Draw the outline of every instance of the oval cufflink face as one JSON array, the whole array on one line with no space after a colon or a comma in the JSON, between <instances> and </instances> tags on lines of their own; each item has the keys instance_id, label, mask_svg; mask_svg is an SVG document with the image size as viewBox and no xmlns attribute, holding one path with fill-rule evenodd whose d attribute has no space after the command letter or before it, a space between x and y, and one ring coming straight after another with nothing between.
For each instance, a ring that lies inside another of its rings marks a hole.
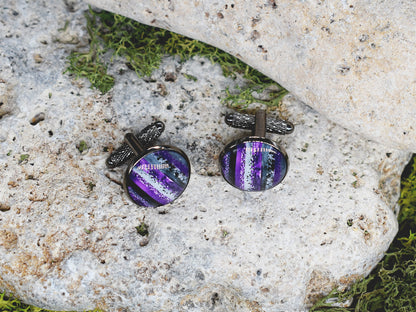
<instances>
[{"instance_id":1,"label":"oval cufflink face","mask_svg":"<svg viewBox=\"0 0 416 312\"><path fill-rule=\"evenodd\" d=\"M272 188L281 182L284 178L288 169L288 159L285 152L276 147L270 140L255 137L241 140L235 141L226 146L220 157L221 172L226 181L238 189L245 191L264 191Z\"/></svg>"},{"instance_id":2,"label":"oval cufflink face","mask_svg":"<svg viewBox=\"0 0 416 312\"><path fill-rule=\"evenodd\" d=\"M154 207L169 204L181 195L185 189L189 181L190 175L190 163L185 153L178 149L171 147L162 146L152 148L144 155L130 165L126 172L124 182L124 186L129 196L137 205L147 207Z\"/></svg>"}]
</instances>

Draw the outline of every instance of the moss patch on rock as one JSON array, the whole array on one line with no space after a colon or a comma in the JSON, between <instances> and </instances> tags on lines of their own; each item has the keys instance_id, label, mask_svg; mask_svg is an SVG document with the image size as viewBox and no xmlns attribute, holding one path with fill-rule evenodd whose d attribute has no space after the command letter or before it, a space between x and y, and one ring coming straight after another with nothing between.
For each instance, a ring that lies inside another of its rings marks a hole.
<instances>
[{"instance_id":1,"label":"moss patch on rock","mask_svg":"<svg viewBox=\"0 0 416 312\"><path fill-rule=\"evenodd\" d=\"M159 67L164 55L177 55L184 61L194 56L199 56L207 58L212 62L220 65L225 76L235 77L240 74L246 81L245 85L240 87L238 93L232 93L226 89L226 95L222 100L226 105L239 109L244 109L253 103L261 103L273 108L278 107L283 96L287 94L287 91L271 79L241 61L237 58L217 48L196 40L162 29L145 25L123 16L104 11L95 11L91 9L85 14L90 43L88 51L73 51L68 58L68 66L65 72L80 77L85 77L90 81L92 86L104 93L108 92L114 84L116 78L106 73L113 57L124 57L128 68L134 70L139 77L150 76L153 70Z\"/></svg>"}]
</instances>

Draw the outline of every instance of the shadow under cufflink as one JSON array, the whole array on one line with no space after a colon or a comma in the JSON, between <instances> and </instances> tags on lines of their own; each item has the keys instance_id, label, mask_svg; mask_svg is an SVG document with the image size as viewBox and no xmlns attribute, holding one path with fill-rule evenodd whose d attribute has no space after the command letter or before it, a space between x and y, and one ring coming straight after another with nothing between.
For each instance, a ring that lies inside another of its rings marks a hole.
<instances>
[{"instance_id":1,"label":"shadow under cufflink","mask_svg":"<svg viewBox=\"0 0 416 312\"><path fill-rule=\"evenodd\" d=\"M191 172L189 159L183 151L175 147L164 145L159 145L153 146L154 143L164 130L164 124L158 121L145 128L136 135L128 132L125 136L125 143L108 157L106 163L109 168L114 168L130 161L125 173L123 185L125 190L133 202L140 206L149 207L157 207L171 203L183 193L189 182Z\"/></svg>"}]
</instances>

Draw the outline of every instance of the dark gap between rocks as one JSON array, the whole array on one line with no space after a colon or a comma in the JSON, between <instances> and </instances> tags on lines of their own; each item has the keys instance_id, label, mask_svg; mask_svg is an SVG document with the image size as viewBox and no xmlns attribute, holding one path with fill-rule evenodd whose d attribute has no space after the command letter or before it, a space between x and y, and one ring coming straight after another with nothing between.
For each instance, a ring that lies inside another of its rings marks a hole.
<instances>
[{"instance_id":1,"label":"dark gap between rocks","mask_svg":"<svg viewBox=\"0 0 416 312\"><path fill-rule=\"evenodd\" d=\"M403 180L407 179L410 175L412 171L414 160L415 162L415 158L416 154L413 154L412 158L411 159L407 165L405 167L401 175L401 180Z\"/></svg>"}]
</instances>

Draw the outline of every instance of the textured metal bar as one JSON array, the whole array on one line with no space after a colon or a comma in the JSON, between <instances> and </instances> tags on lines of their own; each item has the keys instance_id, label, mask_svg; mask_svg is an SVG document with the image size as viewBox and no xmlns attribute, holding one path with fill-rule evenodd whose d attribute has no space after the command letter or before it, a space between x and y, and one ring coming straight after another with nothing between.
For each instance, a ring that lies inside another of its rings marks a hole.
<instances>
[{"instance_id":1,"label":"textured metal bar","mask_svg":"<svg viewBox=\"0 0 416 312\"><path fill-rule=\"evenodd\" d=\"M158 121L150 125L145 128L136 135L137 138L140 143L140 145L146 148L150 147L154 142L163 132L165 127L163 122ZM134 153L133 151L127 143L124 143L107 158L106 163L107 167L112 168L118 167L126 162L133 157Z\"/></svg>"},{"instance_id":2,"label":"textured metal bar","mask_svg":"<svg viewBox=\"0 0 416 312\"><path fill-rule=\"evenodd\" d=\"M141 143L133 133L127 133L125 136L125 141L128 145L135 155L135 156L139 156L144 153L145 149Z\"/></svg>"},{"instance_id":3,"label":"textured metal bar","mask_svg":"<svg viewBox=\"0 0 416 312\"><path fill-rule=\"evenodd\" d=\"M254 136L263 137L265 137L266 133L266 112L263 110L258 110L255 115L255 119Z\"/></svg>"},{"instance_id":4,"label":"textured metal bar","mask_svg":"<svg viewBox=\"0 0 416 312\"><path fill-rule=\"evenodd\" d=\"M252 130L255 128L256 120L255 116L246 114L234 113L226 114L225 121L229 126L236 128ZM284 135L285 134L291 134L294 130L294 126L291 122L280 119L268 117L266 119L266 132Z\"/></svg>"},{"instance_id":5,"label":"textured metal bar","mask_svg":"<svg viewBox=\"0 0 416 312\"><path fill-rule=\"evenodd\" d=\"M267 118L266 121L266 131L272 133L279 134L283 135L292 133L294 130L294 126L291 122L280 119L271 118Z\"/></svg>"}]
</instances>

